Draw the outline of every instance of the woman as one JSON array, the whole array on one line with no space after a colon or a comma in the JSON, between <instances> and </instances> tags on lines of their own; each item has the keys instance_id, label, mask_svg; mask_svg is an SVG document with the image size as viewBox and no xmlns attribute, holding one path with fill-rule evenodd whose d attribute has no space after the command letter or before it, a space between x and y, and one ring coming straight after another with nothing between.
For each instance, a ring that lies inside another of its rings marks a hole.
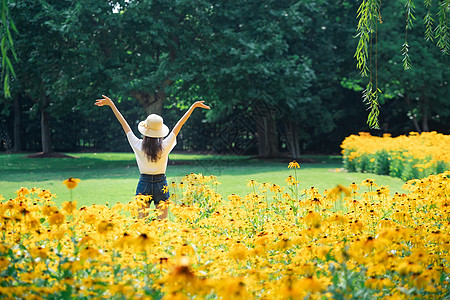
<instances>
[{"instance_id":1,"label":"woman","mask_svg":"<svg viewBox=\"0 0 450 300\"><path fill-rule=\"evenodd\" d=\"M118 110L112 100L103 94L101 99L97 99L94 105L101 106L110 106L117 119L120 123L134 152L141 175L136 190L136 195L152 195L151 200L148 205L153 201L155 205L160 211L159 219L167 218L168 208L166 207L162 208L159 204L169 198L168 186L165 174L167 166L168 158L169 154L176 144L176 137L184 124L196 107L210 109L210 107L204 104L204 101L198 101L194 103L177 123L170 133L168 127L163 123L163 119L159 115L153 114L149 115L146 120L139 123L138 128L139 132L143 135L143 139L140 139L135 136L127 122ZM140 213L140 217L145 216Z\"/></svg>"}]
</instances>

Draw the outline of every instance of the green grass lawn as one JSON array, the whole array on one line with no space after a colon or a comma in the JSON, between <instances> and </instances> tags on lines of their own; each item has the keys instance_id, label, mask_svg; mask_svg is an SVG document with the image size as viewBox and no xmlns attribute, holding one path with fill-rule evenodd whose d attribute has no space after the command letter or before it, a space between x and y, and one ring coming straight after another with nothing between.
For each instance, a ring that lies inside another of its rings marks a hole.
<instances>
[{"instance_id":1,"label":"green grass lawn","mask_svg":"<svg viewBox=\"0 0 450 300\"><path fill-rule=\"evenodd\" d=\"M82 180L73 192L73 199L77 201L79 207L83 205L127 202L131 200L134 195L139 174L133 153L68 153L77 158L27 158L25 154L0 154L0 195L7 199L15 197L14 192L21 187L47 189L59 197L54 201L58 203L70 200L70 191L61 183L67 178L74 177ZM168 181L179 183L186 174L195 173L217 176L219 182L218 191L224 198L233 193L243 196L252 191L247 185L247 180L255 180L260 183L267 182L285 186L285 179L290 175L294 175L294 170L287 168L289 160L264 160L241 156L223 156L184 154L175 153L170 155L170 160L167 172ZM341 170L342 165L340 156L306 156L302 158L311 162L300 163L301 168L297 172L300 183L300 189L315 187L321 192L326 189L332 188L339 184L347 186L353 182L359 183L368 178L374 179L377 184L389 186L392 194L396 191L400 191L404 182L397 178L372 174L346 173Z\"/></svg>"}]
</instances>

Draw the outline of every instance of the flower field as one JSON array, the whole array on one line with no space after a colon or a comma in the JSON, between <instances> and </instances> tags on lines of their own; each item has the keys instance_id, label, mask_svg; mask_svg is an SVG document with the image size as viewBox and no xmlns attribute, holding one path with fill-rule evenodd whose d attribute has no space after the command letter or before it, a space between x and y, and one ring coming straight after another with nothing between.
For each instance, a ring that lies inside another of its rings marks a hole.
<instances>
[{"instance_id":1,"label":"flower field","mask_svg":"<svg viewBox=\"0 0 450 300\"><path fill-rule=\"evenodd\" d=\"M137 198L127 204L123 203L77 207L75 201L67 201L57 208L52 201L56 196L47 190L20 188L15 199L2 199L0 210L2 232L0 248L0 297L22 299L278 299L414 299L441 299L450 297L450 234L450 171L407 182L404 187L409 193L390 195L389 187L379 186L371 179L345 187L337 186L320 194L314 187L302 189L296 176L297 162L289 164L292 173L283 184L248 182L248 195L230 195L225 199L214 191L218 180L213 176L189 174L179 183L172 183L170 187L172 197L168 203L172 215L169 219L156 220L156 210L150 210L147 219L137 218L145 199ZM74 192L79 180L69 179L64 182Z\"/></svg>"},{"instance_id":2,"label":"flower field","mask_svg":"<svg viewBox=\"0 0 450 300\"><path fill-rule=\"evenodd\" d=\"M424 132L420 134L413 132L406 136L391 137L388 133L381 137L372 136L368 133L362 133L358 135L352 135L346 138L341 145L342 151L344 158L344 166L348 171L369 172L384 175L388 175L406 180L425 177L431 174L437 174L450 169L450 136L434 132Z\"/></svg>"}]
</instances>

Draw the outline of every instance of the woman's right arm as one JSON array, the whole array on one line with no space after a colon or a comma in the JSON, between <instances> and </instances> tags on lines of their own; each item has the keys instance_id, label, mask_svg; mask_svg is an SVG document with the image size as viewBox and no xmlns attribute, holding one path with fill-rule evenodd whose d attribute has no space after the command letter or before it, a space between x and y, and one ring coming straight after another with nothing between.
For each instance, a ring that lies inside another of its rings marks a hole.
<instances>
[{"instance_id":1,"label":"woman's right arm","mask_svg":"<svg viewBox=\"0 0 450 300\"><path fill-rule=\"evenodd\" d=\"M110 106L114 114L121 125L125 133L126 134L132 130L125 119L116 107L112 100L108 97L104 95L102 95L103 99L98 99L96 100L95 105L100 106Z\"/></svg>"},{"instance_id":2,"label":"woman's right arm","mask_svg":"<svg viewBox=\"0 0 450 300\"><path fill-rule=\"evenodd\" d=\"M195 108L200 107L198 108L210 109L210 107L204 104L204 101L198 101L194 103L177 123L174 127L172 131L173 133L174 131L175 136L177 136L182 127L187 120L190 116Z\"/></svg>"}]
</instances>

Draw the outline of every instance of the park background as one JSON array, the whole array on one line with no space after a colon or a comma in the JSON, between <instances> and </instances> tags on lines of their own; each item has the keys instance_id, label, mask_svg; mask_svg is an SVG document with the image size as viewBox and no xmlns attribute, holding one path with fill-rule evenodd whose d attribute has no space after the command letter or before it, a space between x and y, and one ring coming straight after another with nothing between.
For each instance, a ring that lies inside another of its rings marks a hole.
<instances>
[{"instance_id":1,"label":"park background","mask_svg":"<svg viewBox=\"0 0 450 300\"><path fill-rule=\"evenodd\" d=\"M194 172L219 176L223 184L218 190L226 196L231 193L244 194L249 190L242 182L249 179L282 183L286 164L295 158L305 170L321 170L326 176L301 172L303 187L318 186L323 190L338 184L348 185L357 178L332 170L341 170L340 146L345 137L363 131L379 136L389 131L393 136L432 130L448 134L450 113L448 99L449 57L424 38L424 26L421 21L408 31L412 69L404 71L400 49L405 40L404 19L401 2L388 3L382 7L376 43L372 41L373 55L378 57L377 64L371 61L371 73L378 74L377 83L382 92L378 98L381 105L380 129L370 129L367 124L368 104L361 100L368 79L360 75L354 56L358 40L356 34L358 1L287 1L282 3L253 1L237 2L183 1L104 1L37 1L33 2L9 1L9 12L17 29L11 32L16 60L11 56L15 71L7 89L11 97L2 97L0 104L0 151L11 154L2 156L1 183L4 196L11 197L18 186L39 186L61 194L65 188L59 183L70 177L79 177L84 181L78 190L78 201L86 204L125 201L133 194L138 171L131 150L118 122L108 109L95 107L92 103L104 93L111 97L136 133L137 123L151 113L160 113L171 128L193 101L204 100L212 107L211 111L196 111L184 126L169 164L168 178L178 183L184 175ZM402 180L385 178L379 183L389 185L395 191L401 191ZM91 190L102 186L102 193L93 199ZM59 161L47 159L33 161L33 158L59 157ZM426 8L417 6L417 15L426 13ZM113 152L124 152L130 155L108 154ZM367 175L357 175L360 181Z\"/></svg>"},{"instance_id":2,"label":"park background","mask_svg":"<svg viewBox=\"0 0 450 300\"><path fill-rule=\"evenodd\" d=\"M184 0L164 1L134 0L22 1L4 0L1 7L3 96L0 100L0 221L2 232L0 243L0 297L23 299L324 299L346 299L350 296L363 299L450 299L448 248L450 244L449 125L449 68L448 1L389 1L321 1L222 1ZM171 154L167 173L171 194L168 219L158 220L152 206L147 218L137 218L143 202L133 194L139 174L134 156L118 123L108 108L93 107L94 101L103 94L110 95L133 128L150 113L161 113L171 128L193 101L203 100L214 109L195 112L181 131L175 153ZM378 129L373 129L373 93L362 102L368 82L374 86L381 110ZM367 31L357 24L369 16L372 28Z\"/></svg>"},{"instance_id":3,"label":"park background","mask_svg":"<svg viewBox=\"0 0 450 300\"><path fill-rule=\"evenodd\" d=\"M400 0L382 4L376 35L372 42L371 72L380 90L380 130L370 130L366 123L368 106L361 98L368 79L359 74L354 56L358 40L356 36L358 1L243 1L87 1L9 1L9 10L18 33L11 30L17 61L11 56L16 76L10 80L9 91L12 97L0 99L0 152L130 152L129 145L112 113L93 106L94 101L103 94L111 96L135 132L137 123L151 113L160 113L171 128L193 101L204 100L214 109L207 112L196 112L181 131L176 151L278 157L282 154L297 160L304 154L339 154L341 141L347 136L365 130L377 136L389 131L394 137L411 132L433 131L448 134L450 121L449 86L449 56L441 53L441 49L424 38L425 26L421 20L427 12L426 6L417 5L414 13L418 20L410 30L405 30L404 7ZM412 69L405 71L401 50L406 38L407 33Z\"/></svg>"}]
</instances>

